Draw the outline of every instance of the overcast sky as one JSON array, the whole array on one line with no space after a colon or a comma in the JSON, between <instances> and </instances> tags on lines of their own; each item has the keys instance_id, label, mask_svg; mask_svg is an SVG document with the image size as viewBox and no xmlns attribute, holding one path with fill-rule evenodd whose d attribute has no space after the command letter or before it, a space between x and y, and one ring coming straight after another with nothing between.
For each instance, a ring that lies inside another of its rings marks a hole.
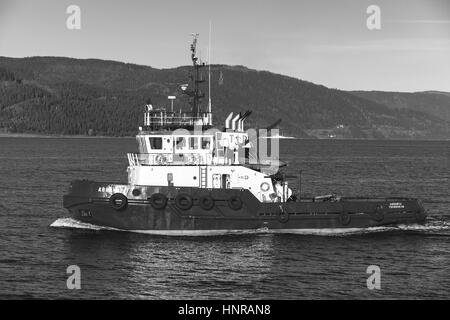
<instances>
[{"instance_id":1,"label":"overcast sky","mask_svg":"<svg viewBox=\"0 0 450 320\"><path fill-rule=\"evenodd\" d=\"M330 87L348 90L369 90L412 91L435 90L450 91L450 0L234 0L165 0L161 1L149 0L106 1L101 0L0 0L0 55L13 57L36 56L66 56L80 58L96 58L123 61L163 68L169 68L190 63L188 54L191 32L200 32L199 46L205 59L208 42L208 24L212 20L212 63L241 65L260 70L266 70L291 76ZM73 4L81 7L81 30L70 30L66 27L67 7ZM366 25L367 7L374 4L381 8L381 30L369 30Z\"/></svg>"}]
</instances>

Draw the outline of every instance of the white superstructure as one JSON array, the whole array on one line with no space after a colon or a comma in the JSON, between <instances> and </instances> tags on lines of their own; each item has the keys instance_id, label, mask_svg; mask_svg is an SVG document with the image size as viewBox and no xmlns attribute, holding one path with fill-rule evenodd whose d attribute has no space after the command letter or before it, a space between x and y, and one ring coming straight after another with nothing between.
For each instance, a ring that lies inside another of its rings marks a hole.
<instances>
[{"instance_id":1,"label":"white superstructure","mask_svg":"<svg viewBox=\"0 0 450 320\"><path fill-rule=\"evenodd\" d=\"M262 164L255 152L247 134L244 130L244 121L252 112L229 114L225 121L224 130L212 129L212 113L210 99L208 105L207 111L203 111L200 102L204 96L198 85L203 82L200 69L206 65L199 62L196 53L196 47L198 34L193 34L194 38L191 48L191 57L194 69L192 76L192 91L187 83L180 86L183 94L188 95L191 99L191 112L174 112L173 103L176 98L173 94L169 98L171 102L171 112L161 108L154 108L150 103L145 106L144 125L136 137L138 145L138 153L128 153L128 183L136 185L190 187L208 189L248 189L262 202L285 202L292 194L285 181L276 181L263 167L272 165Z\"/></svg>"},{"instance_id":2,"label":"white superstructure","mask_svg":"<svg viewBox=\"0 0 450 320\"><path fill-rule=\"evenodd\" d=\"M141 131L136 137L138 145L138 153L128 154L129 165L127 170L130 184L141 185L210 188L235 189L248 189L262 202L276 202L281 198L288 199L292 192L285 185L280 187L273 183L273 179L261 170L255 170L246 157L252 147L248 135L244 130L244 122L243 115L238 114L233 118L231 113L225 123L225 130L221 131L210 129L205 131L197 130L192 133L184 129L180 129L168 132L151 132ZM152 115L146 114L144 118L149 119ZM174 120L169 119L169 124Z\"/></svg>"}]
</instances>

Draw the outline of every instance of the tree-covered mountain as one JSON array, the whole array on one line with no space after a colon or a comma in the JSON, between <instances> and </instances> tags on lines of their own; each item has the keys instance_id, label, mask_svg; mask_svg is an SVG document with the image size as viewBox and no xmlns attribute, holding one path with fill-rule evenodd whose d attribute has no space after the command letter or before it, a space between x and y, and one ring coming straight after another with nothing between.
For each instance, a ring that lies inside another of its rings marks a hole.
<instances>
[{"instance_id":1,"label":"tree-covered mountain","mask_svg":"<svg viewBox=\"0 0 450 320\"><path fill-rule=\"evenodd\" d=\"M352 93L366 99L380 103L397 110L406 109L418 111L450 121L450 93L445 92L433 91L416 92L412 93L398 92L372 91L352 91Z\"/></svg>"},{"instance_id":2,"label":"tree-covered mountain","mask_svg":"<svg viewBox=\"0 0 450 320\"><path fill-rule=\"evenodd\" d=\"M8 132L67 134L134 135L142 121L143 104L150 98L154 105L169 107L167 95L176 95L175 110L188 108L186 98L181 93L178 85L189 82L190 66L167 69L160 69L125 63L92 59L85 60L55 57L10 58L0 56L0 130ZM396 108L382 100L366 97L361 93L340 91L297 79L264 71L251 70L241 66L213 65L211 69L212 98L215 124L221 128L227 114L232 111L237 112L249 109L253 110L246 127L265 127L281 117L282 134L304 137L369 138L411 138L450 139L449 119L417 108Z\"/></svg>"}]
</instances>

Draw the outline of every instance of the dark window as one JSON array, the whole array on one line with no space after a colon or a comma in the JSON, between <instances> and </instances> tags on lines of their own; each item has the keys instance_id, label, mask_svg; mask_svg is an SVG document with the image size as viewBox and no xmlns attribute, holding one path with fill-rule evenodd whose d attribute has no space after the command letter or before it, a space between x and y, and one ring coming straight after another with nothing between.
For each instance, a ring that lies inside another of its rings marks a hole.
<instances>
[{"instance_id":1,"label":"dark window","mask_svg":"<svg viewBox=\"0 0 450 320\"><path fill-rule=\"evenodd\" d=\"M176 138L176 149L179 150L184 149L186 145L186 139L183 137L180 137Z\"/></svg>"},{"instance_id":2,"label":"dark window","mask_svg":"<svg viewBox=\"0 0 450 320\"><path fill-rule=\"evenodd\" d=\"M191 137L190 140L190 146L189 146L191 150L199 149L198 148L198 137Z\"/></svg>"},{"instance_id":3,"label":"dark window","mask_svg":"<svg viewBox=\"0 0 450 320\"><path fill-rule=\"evenodd\" d=\"M154 150L161 150L162 148L162 138L160 137L151 137L149 138L151 149Z\"/></svg>"},{"instance_id":4,"label":"dark window","mask_svg":"<svg viewBox=\"0 0 450 320\"><path fill-rule=\"evenodd\" d=\"M229 189L230 187L230 175L228 174L223 174L222 177L222 188L225 189Z\"/></svg>"},{"instance_id":5,"label":"dark window","mask_svg":"<svg viewBox=\"0 0 450 320\"><path fill-rule=\"evenodd\" d=\"M207 137L202 137L201 139L201 143L202 149L206 150L210 149L211 142L211 138Z\"/></svg>"}]
</instances>

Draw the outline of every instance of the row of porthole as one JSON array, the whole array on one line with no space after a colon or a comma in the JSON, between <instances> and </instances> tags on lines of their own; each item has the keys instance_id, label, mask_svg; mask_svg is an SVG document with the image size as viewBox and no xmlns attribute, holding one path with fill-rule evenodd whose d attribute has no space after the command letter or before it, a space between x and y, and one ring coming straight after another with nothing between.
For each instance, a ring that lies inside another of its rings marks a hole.
<instances>
[{"instance_id":1,"label":"row of porthole","mask_svg":"<svg viewBox=\"0 0 450 320\"><path fill-rule=\"evenodd\" d=\"M128 198L121 193L114 193L109 199L109 203L112 208L118 211L124 210L128 204ZM193 198L189 194L181 193L174 198L176 207L182 210L187 210L191 209L194 204ZM159 210L163 209L167 206L168 198L164 194L160 193L154 193L148 200L151 206L155 209ZM198 202L200 207L205 210L211 210L215 205L215 199L208 195L206 195L199 198ZM234 210L239 210L243 207L243 203L240 197L232 196L227 201L230 208ZM141 193L138 189L133 190L133 196L137 196ZM135 194L135 190L139 191L139 194Z\"/></svg>"}]
</instances>

